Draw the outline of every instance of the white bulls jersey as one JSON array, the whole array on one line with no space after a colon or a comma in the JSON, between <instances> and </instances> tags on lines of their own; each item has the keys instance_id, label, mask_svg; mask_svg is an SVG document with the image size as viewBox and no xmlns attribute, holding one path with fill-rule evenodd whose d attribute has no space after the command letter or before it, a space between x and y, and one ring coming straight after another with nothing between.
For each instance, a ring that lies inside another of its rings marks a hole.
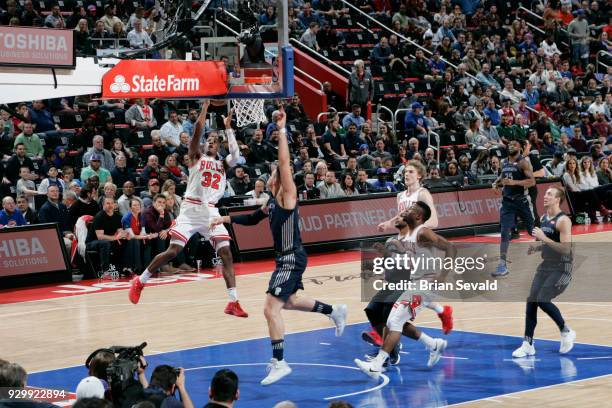
<instances>
[{"instance_id":1,"label":"white bulls jersey","mask_svg":"<svg viewBox=\"0 0 612 408\"><path fill-rule=\"evenodd\" d=\"M398 213L401 213L410 208L415 203L419 200L419 195L423 187L421 187L411 194L407 190L400 192L397 196L397 203Z\"/></svg>"},{"instance_id":2,"label":"white bulls jersey","mask_svg":"<svg viewBox=\"0 0 612 408\"><path fill-rule=\"evenodd\" d=\"M189 176L188 183L185 194L186 199L200 199L202 203L214 205L223 197L226 188L227 180L223 162L207 155L203 154L197 162L189 168Z\"/></svg>"}]
</instances>

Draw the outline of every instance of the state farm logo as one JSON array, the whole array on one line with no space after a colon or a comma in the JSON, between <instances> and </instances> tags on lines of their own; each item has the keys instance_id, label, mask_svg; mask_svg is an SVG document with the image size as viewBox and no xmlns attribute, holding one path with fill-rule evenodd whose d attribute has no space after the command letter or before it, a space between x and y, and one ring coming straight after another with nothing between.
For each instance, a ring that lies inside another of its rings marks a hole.
<instances>
[{"instance_id":1,"label":"state farm logo","mask_svg":"<svg viewBox=\"0 0 612 408\"><path fill-rule=\"evenodd\" d=\"M135 74L127 81L123 75L116 75L113 82L110 86L110 92L115 94L119 93L140 92L191 92L200 90L200 82L199 78L190 77L180 78L174 75L170 74L165 77L159 77L157 74L152 77L146 77L145 75Z\"/></svg>"},{"instance_id":2,"label":"state farm logo","mask_svg":"<svg viewBox=\"0 0 612 408\"><path fill-rule=\"evenodd\" d=\"M126 93L130 91L130 85L125 82L125 77L122 75L116 75L114 79L114 81L110 86L110 91L113 93Z\"/></svg>"}]
</instances>

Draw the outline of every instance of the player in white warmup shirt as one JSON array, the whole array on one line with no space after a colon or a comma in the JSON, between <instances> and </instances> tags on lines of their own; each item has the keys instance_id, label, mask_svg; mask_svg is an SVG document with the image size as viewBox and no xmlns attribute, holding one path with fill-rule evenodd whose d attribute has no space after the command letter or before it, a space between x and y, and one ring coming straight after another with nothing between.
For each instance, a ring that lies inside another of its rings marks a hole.
<instances>
[{"instance_id":1,"label":"player in white warmup shirt","mask_svg":"<svg viewBox=\"0 0 612 408\"><path fill-rule=\"evenodd\" d=\"M432 229L438 227L438 219L437 214L431 193L425 188L421 186L421 181L426 173L426 168L419 162L415 161L411 161L404 167L404 178L406 190L401 192L397 196L397 202L398 216L378 225L380 231L390 230L393 229L398 218L401 213L411 208L414 203L421 201L425 203L431 210L431 215L424 225L426 227ZM385 324L379 324L385 322L387 316L379 316L383 310L387 312L389 308L382 308L374 302L370 302L365 311L368 316L370 321L376 321L371 332L363 331L362 336L363 340L372 344L377 345L381 345L382 331ZM425 301L425 307L436 312L442 323L444 333L447 334L452 330L453 324L452 307L448 306L443 306L437 303ZM376 315L376 320L370 317Z\"/></svg>"},{"instance_id":2,"label":"player in white warmup shirt","mask_svg":"<svg viewBox=\"0 0 612 408\"><path fill-rule=\"evenodd\" d=\"M154 258L151 263L141 276L134 278L129 294L130 301L137 304L146 282L150 277L152 273L175 257L179 253L194 234L199 233L211 242L216 251L223 261L223 275L229 295L230 301L225 309L225 313L240 317L248 317L247 313L243 311L238 300L233 263L229 241L231 237L223 224L210 227L210 221L219 216L219 212L215 205L224 194L227 182L226 169L235 165L239 156L239 148L233 131L231 127L232 111L224 120L228 142L229 154L224 161L218 160L219 140L218 135L214 132L210 134L202 152L198 136L204 127L208 108L210 102L206 100L202 106L202 110L195 124L194 136L190 143L188 152L191 164L188 182L180 213L174 224L169 230L171 241L168 249Z\"/></svg>"}]
</instances>

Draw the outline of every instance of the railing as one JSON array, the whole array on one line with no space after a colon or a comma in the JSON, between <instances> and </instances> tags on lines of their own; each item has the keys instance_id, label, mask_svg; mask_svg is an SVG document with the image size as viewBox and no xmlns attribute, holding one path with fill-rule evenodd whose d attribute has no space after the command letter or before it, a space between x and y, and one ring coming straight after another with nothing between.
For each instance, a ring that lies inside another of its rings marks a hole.
<instances>
[{"instance_id":1,"label":"railing","mask_svg":"<svg viewBox=\"0 0 612 408\"><path fill-rule=\"evenodd\" d=\"M299 74L304 76L314 82L319 86L321 92L324 92L324 88L323 83L312 76L308 74L302 70L296 67L294 67L294 71L298 72Z\"/></svg>"},{"instance_id":2,"label":"railing","mask_svg":"<svg viewBox=\"0 0 612 408\"><path fill-rule=\"evenodd\" d=\"M604 55L609 57L612 58L612 53L609 52L604 50L600 50L596 55L596 72L599 73L599 66L601 65L607 68L609 68L609 66L599 60L600 55Z\"/></svg>"},{"instance_id":3,"label":"railing","mask_svg":"<svg viewBox=\"0 0 612 408\"><path fill-rule=\"evenodd\" d=\"M542 21L544 21L544 18L531 10L528 9L522 6L516 10L516 16L517 20L518 18L519 11L523 11L532 16Z\"/></svg>"},{"instance_id":4,"label":"railing","mask_svg":"<svg viewBox=\"0 0 612 408\"><path fill-rule=\"evenodd\" d=\"M386 111L390 113L391 117L392 130L395 135L395 117L393 111L389 108L379 103L378 102L376 111L377 119L377 133L380 133L380 124L381 120L379 118L379 114L381 110L381 109Z\"/></svg>"},{"instance_id":5,"label":"railing","mask_svg":"<svg viewBox=\"0 0 612 408\"><path fill-rule=\"evenodd\" d=\"M440 158L441 154L440 143L440 135L436 132L429 130L428 135L428 147L430 147L436 151L437 161L439 167L440 164ZM436 145L435 146L431 144L431 138L432 134L434 136L436 141Z\"/></svg>"},{"instance_id":6,"label":"railing","mask_svg":"<svg viewBox=\"0 0 612 408\"><path fill-rule=\"evenodd\" d=\"M331 65L332 65L342 72L348 76L350 76L351 72L347 70L333 61L329 59L321 54L310 48L301 43L297 40L291 37L290 42L299 46L300 48L305 49L312 53L316 54L316 56Z\"/></svg>"},{"instance_id":7,"label":"railing","mask_svg":"<svg viewBox=\"0 0 612 408\"><path fill-rule=\"evenodd\" d=\"M316 120L316 122L320 123L320 118L324 116L337 115L348 114L351 112L345 111L339 111L341 112L333 111L329 111L327 112L321 112L317 115Z\"/></svg>"},{"instance_id":8,"label":"railing","mask_svg":"<svg viewBox=\"0 0 612 408\"><path fill-rule=\"evenodd\" d=\"M530 15L530 16L534 17L543 22L546 20L543 17L536 13L522 6L517 9L516 14L517 19L518 17L519 11L523 11ZM536 30L542 34L545 34L545 31L528 22L525 23L531 28L535 30ZM560 27L559 26L559 30L563 32L569 39L570 37L568 32L566 28ZM564 42L560 43L569 48L569 44Z\"/></svg>"}]
</instances>

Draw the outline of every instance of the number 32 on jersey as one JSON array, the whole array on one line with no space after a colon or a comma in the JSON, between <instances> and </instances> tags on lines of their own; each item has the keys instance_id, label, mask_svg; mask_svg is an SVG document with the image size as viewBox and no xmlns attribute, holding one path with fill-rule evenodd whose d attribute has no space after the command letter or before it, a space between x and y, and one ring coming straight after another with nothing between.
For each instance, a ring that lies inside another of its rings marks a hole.
<instances>
[{"instance_id":1,"label":"number 32 on jersey","mask_svg":"<svg viewBox=\"0 0 612 408\"><path fill-rule=\"evenodd\" d=\"M217 173L212 174L214 173L204 171L202 174L202 181L201 183L202 187L206 188L219 189L219 184L221 180L221 175Z\"/></svg>"}]
</instances>

